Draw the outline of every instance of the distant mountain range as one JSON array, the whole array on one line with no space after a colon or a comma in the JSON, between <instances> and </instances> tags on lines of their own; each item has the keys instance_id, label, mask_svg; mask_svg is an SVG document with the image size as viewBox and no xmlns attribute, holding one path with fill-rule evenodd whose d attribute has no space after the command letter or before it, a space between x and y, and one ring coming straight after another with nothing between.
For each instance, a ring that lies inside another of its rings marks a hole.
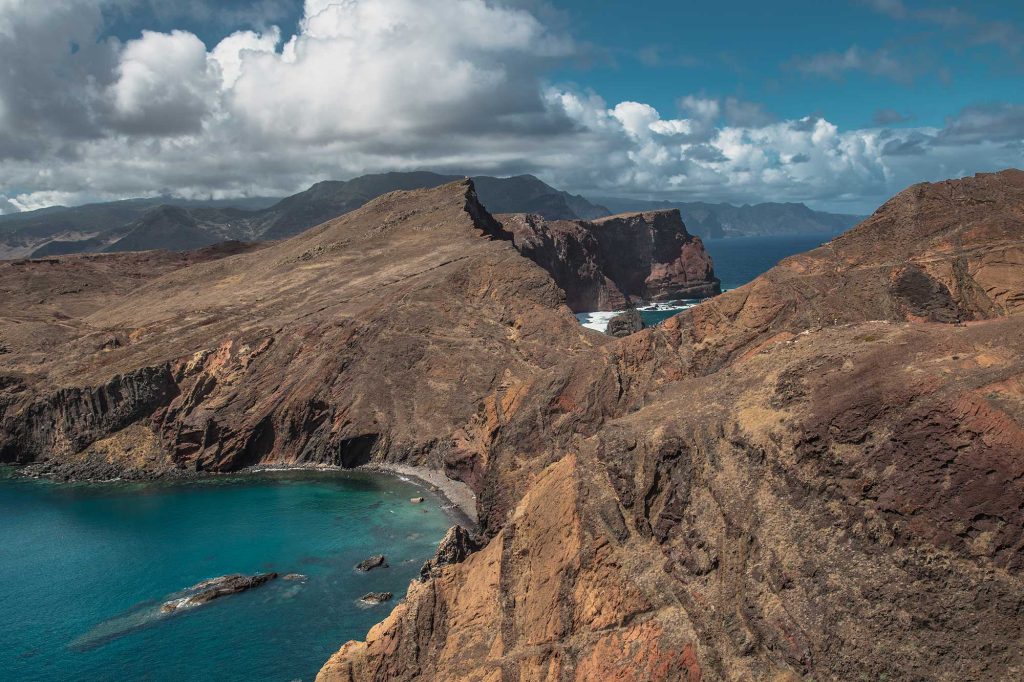
<instances>
[{"instance_id":1,"label":"distant mountain range","mask_svg":"<svg viewBox=\"0 0 1024 682\"><path fill-rule=\"evenodd\" d=\"M387 192L436 187L463 177L423 171L366 175L347 181L324 181L303 192L283 199L262 197L236 200L192 201L163 197L92 204L75 207L54 207L28 212L0 216L0 258L40 257L83 252L137 251L155 249L190 250L229 240L255 241L284 239L352 210ZM550 220L574 219L591 220L621 212L679 208L691 233L711 238L745 235L776 235L805 233L836 234L854 225L862 218L813 211L802 204L762 204L738 207L724 204L656 202L625 199L591 200L556 189L529 174L505 178L478 176L473 178L481 202L493 213L536 213Z\"/></svg>"},{"instance_id":2,"label":"distant mountain range","mask_svg":"<svg viewBox=\"0 0 1024 682\"><path fill-rule=\"evenodd\" d=\"M689 232L710 239L744 236L778 236L804 234L817 234L834 236L846 231L864 220L866 216L828 213L813 210L801 203L765 203L737 206L725 203L649 201L620 198L602 198L597 201L614 212L642 211L675 208L679 209Z\"/></svg>"},{"instance_id":3,"label":"distant mountain range","mask_svg":"<svg viewBox=\"0 0 1024 682\"><path fill-rule=\"evenodd\" d=\"M55 207L24 213L0 216L0 258L39 257L81 252L111 252L155 249L190 250L229 240L261 241L286 238L362 206L366 202L388 192L440 186L463 177L425 172L371 174L346 181L321 181L304 192L282 199L257 198L234 201L187 201L164 198L131 200L72 207ZM589 219L609 215L609 211L578 196L552 188L533 176L525 175L506 178L482 176L473 178L480 198L492 212L526 212L539 214L550 219Z\"/></svg>"}]
</instances>

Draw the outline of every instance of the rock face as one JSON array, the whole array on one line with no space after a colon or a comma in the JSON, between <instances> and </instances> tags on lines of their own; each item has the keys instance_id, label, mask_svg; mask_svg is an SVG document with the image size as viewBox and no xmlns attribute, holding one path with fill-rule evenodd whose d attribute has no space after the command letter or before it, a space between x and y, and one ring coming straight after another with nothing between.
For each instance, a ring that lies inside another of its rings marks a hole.
<instances>
[{"instance_id":1,"label":"rock face","mask_svg":"<svg viewBox=\"0 0 1024 682\"><path fill-rule=\"evenodd\" d=\"M478 550L480 546L468 531L460 526L452 526L440 543L433 558L424 563L420 571L420 577L423 582L439 574L444 567L460 563L466 559L471 553Z\"/></svg>"},{"instance_id":2,"label":"rock face","mask_svg":"<svg viewBox=\"0 0 1024 682\"><path fill-rule=\"evenodd\" d=\"M192 594L182 598L166 602L161 607L161 613L170 613L206 604L216 599L246 591L261 586L278 577L278 573L267 573L248 576L237 574L228 575L202 582L188 589Z\"/></svg>"},{"instance_id":3,"label":"rock face","mask_svg":"<svg viewBox=\"0 0 1024 682\"><path fill-rule=\"evenodd\" d=\"M486 474L478 496L487 545L410 588L406 598L363 642L349 642L324 666L319 679L618 679L623 680L1004 679L1021 677L1024 588L1024 323L1019 304L1024 287L1024 173L1007 172L910 188L849 234L816 251L787 260L752 284L552 369L514 409L505 412L486 451Z\"/></svg>"},{"instance_id":4,"label":"rock face","mask_svg":"<svg viewBox=\"0 0 1024 682\"><path fill-rule=\"evenodd\" d=\"M489 438L490 424L514 404L531 379L558 362L603 342L602 336L580 328L548 273L515 251L509 235L480 205L470 182L462 181L435 189L385 195L361 209L288 241L225 257L136 254L66 257L48 262L0 263L0 312L4 362L0 382L0 461L46 461L50 474L68 468L80 474L119 465L125 472L230 471L256 464L326 463L353 466L374 461L394 461L446 470L475 485L481 473L468 455Z\"/></svg>"},{"instance_id":5,"label":"rock face","mask_svg":"<svg viewBox=\"0 0 1024 682\"><path fill-rule=\"evenodd\" d=\"M641 314L635 309L630 309L612 318L608 323L605 333L616 338L622 338L642 330L645 326Z\"/></svg>"},{"instance_id":6,"label":"rock face","mask_svg":"<svg viewBox=\"0 0 1024 682\"><path fill-rule=\"evenodd\" d=\"M359 571L366 572L378 568L387 568L388 566L384 555L375 555L362 561L354 567Z\"/></svg>"},{"instance_id":7,"label":"rock face","mask_svg":"<svg viewBox=\"0 0 1024 682\"><path fill-rule=\"evenodd\" d=\"M566 302L576 313L620 309L628 302L639 300L652 301L707 297L720 293L720 282L714 275L712 262L700 239L688 234L677 209L661 211L618 215L589 221L549 221L537 215L519 214L499 215L498 219L514 236L516 246L523 254L546 269L566 293Z\"/></svg>"},{"instance_id":8,"label":"rock face","mask_svg":"<svg viewBox=\"0 0 1024 682\"><path fill-rule=\"evenodd\" d=\"M0 388L0 452L6 460L45 458L56 465L84 456L131 469L154 444L168 470L227 471L259 463L392 461L436 467L469 484L477 495L481 543L454 529L390 615L359 642L345 643L320 672L321 680L575 679L579 680L1018 679L1024 674L1024 510L1024 173L1014 171L910 188L865 222L822 248L788 259L762 277L647 330L617 340L579 327L566 304L556 259L531 261L514 221L495 222L479 204L470 183L382 197L359 211L259 251L175 266L130 281L131 260L98 261L109 274L89 292L63 288L54 273L101 268L74 258L23 268L0 264L0 342L6 350ZM657 216L634 216L573 227L564 245L592 243L572 272L593 274L594 294L649 295L689 281L684 239L655 249ZM601 239L612 245L629 230L639 235L638 275L603 260Z\"/></svg>"}]
</instances>

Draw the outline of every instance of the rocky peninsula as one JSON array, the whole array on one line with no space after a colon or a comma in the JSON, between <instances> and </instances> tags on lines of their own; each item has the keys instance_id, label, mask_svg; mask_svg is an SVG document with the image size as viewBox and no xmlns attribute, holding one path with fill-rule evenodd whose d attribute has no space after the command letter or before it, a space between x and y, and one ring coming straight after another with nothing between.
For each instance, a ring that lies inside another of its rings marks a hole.
<instances>
[{"instance_id":1,"label":"rocky peninsula","mask_svg":"<svg viewBox=\"0 0 1024 682\"><path fill-rule=\"evenodd\" d=\"M793 680L807 678L1010 679L1024 668L1018 633L1024 628L1024 514L1024 172L1009 171L909 188L851 231L816 250L785 260L756 281L619 340L578 326L572 310L716 289L710 260L672 212L633 214L590 222L489 215L469 181L388 195L289 240L228 253L83 256L0 263L0 347L0 460L60 467L110 467L139 475L236 471L258 465L398 465L430 468L465 484L475 497L480 538L453 531L390 615L359 641L344 643L319 674L321 680L450 679Z\"/></svg>"}]
</instances>

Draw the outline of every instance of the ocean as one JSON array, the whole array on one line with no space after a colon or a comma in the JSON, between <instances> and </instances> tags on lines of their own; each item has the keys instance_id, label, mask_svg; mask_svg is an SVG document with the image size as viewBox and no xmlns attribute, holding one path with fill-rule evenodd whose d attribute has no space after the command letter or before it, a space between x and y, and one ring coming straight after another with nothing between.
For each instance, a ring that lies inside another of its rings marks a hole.
<instances>
[{"instance_id":1,"label":"ocean","mask_svg":"<svg viewBox=\"0 0 1024 682\"><path fill-rule=\"evenodd\" d=\"M295 472L219 478L195 483L57 484L19 478L8 468L0 469L0 566L5 579L0 604L6 626L0 645L0 680L312 680L325 660L349 639L362 639L370 627L388 614L452 523L439 502L425 487L387 475L350 472ZM277 579L257 588L178 613L160 614L159 605L174 593L204 580L232 573L251 574L270 571L303 574L303 581ZM354 565L375 554L384 554L390 567L359 574ZM367 592L393 591L394 601L368 608L357 600ZM427 498L423 505L409 502L420 495Z\"/></svg>"},{"instance_id":2,"label":"ocean","mask_svg":"<svg viewBox=\"0 0 1024 682\"><path fill-rule=\"evenodd\" d=\"M783 237L746 237L711 240L705 240L705 247L713 259L715 272L721 281L723 291L734 289L747 283L768 270L784 258L813 249L827 241L827 237L820 235L798 235ZM701 300L681 300L658 303L637 304L646 326L654 326L686 309L698 304ZM577 314L577 318L584 326L603 332L615 312L584 312Z\"/></svg>"}]
</instances>

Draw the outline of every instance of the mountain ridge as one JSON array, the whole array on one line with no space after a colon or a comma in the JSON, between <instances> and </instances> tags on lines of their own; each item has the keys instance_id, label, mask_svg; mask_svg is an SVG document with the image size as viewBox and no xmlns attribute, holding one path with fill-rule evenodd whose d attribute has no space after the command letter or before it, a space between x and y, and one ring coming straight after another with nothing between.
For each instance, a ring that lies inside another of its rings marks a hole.
<instances>
[{"instance_id":1,"label":"mountain ridge","mask_svg":"<svg viewBox=\"0 0 1024 682\"><path fill-rule=\"evenodd\" d=\"M181 475L246 470L254 466L400 464L428 467L467 484L475 495L481 541L454 552L449 546L364 640L343 643L320 672L319 680L436 679L796 680L801 679L1016 679L1024 666L1019 640L1024 620L1024 305L1024 171L1006 172L907 188L855 229L817 249L784 260L758 279L619 340L579 326L548 259L523 257L514 229L487 213L470 181L387 194L288 240L191 252L88 254L0 263L0 460L28 464L31 474L70 478ZM657 259L638 261L633 277L663 282ZM676 214L607 219L642 229ZM676 230L678 253L697 244ZM601 263L582 251L579 272Z\"/></svg>"},{"instance_id":2,"label":"mountain ridge","mask_svg":"<svg viewBox=\"0 0 1024 682\"><path fill-rule=\"evenodd\" d=\"M690 231L705 238L715 239L744 236L777 236L815 234L834 236L851 228L867 217L859 215L832 213L814 210L800 202L766 202L739 205L698 201L682 202L667 200L638 200L623 198L604 197L594 200L614 211L629 211L667 209L675 208L679 210Z\"/></svg>"},{"instance_id":3,"label":"mountain ridge","mask_svg":"<svg viewBox=\"0 0 1024 682\"><path fill-rule=\"evenodd\" d=\"M438 187L465 177L418 171L369 174L346 181L320 181L306 190L255 210L235 207L227 200L186 202L161 199L139 199L69 208L52 208L26 214L0 215L0 257L47 256L80 252L105 252L152 249L189 250L228 240L258 241L283 239L351 211L388 192ZM606 215L609 211L578 196L552 188L530 174L505 178L482 176L474 178L480 193L495 212L530 212L554 219L584 219ZM268 201L253 198L248 204Z\"/></svg>"}]
</instances>

